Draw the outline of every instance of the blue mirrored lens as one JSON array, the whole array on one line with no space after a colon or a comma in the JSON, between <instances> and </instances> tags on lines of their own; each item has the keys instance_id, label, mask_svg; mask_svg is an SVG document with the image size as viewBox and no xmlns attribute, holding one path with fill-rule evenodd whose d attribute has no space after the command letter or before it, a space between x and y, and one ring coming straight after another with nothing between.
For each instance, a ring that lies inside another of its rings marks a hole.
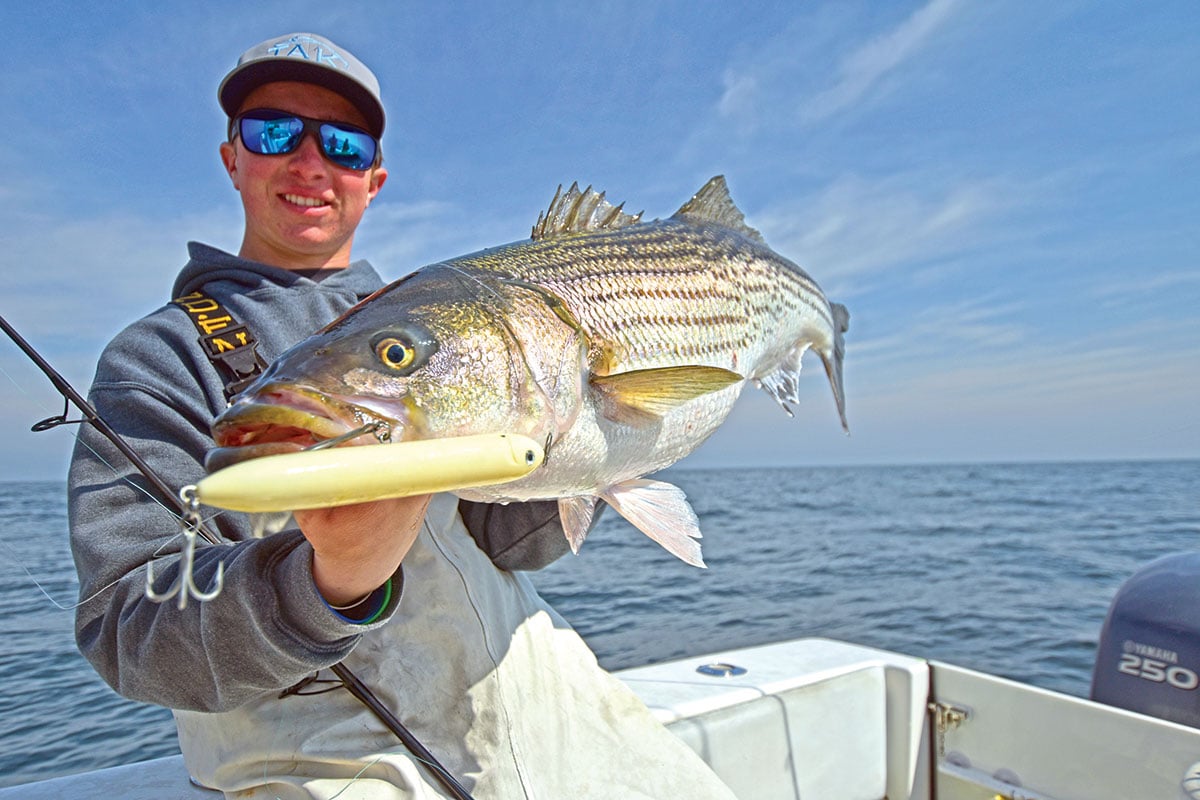
<instances>
[{"instance_id":1,"label":"blue mirrored lens","mask_svg":"<svg viewBox=\"0 0 1200 800\"><path fill-rule=\"evenodd\" d=\"M336 164L354 170L367 170L375 159L376 145L375 140L368 133L327 123L320 126L320 132L322 148L326 156Z\"/></svg>"},{"instance_id":2,"label":"blue mirrored lens","mask_svg":"<svg viewBox=\"0 0 1200 800\"><path fill-rule=\"evenodd\" d=\"M238 132L245 146L252 152L263 155L287 154L296 149L308 129L316 133L322 152L330 161L339 166L358 171L368 170L376 158L378 145L374 137L362 130L341 124L315 121L302 117L283 114L275 116L269 111L254 111L238 119Z\"/></svg>"},{"instance_id":3,"label":"blue mirrored lens","mask_svg":"<svg viewBox=\"0 0 1200 800\"><path fill-rule=\"evenodd\" d=\"M285 154L291 152L298 145L304 130L303 120L295 118L288 118L269 120L243 118L240 131L243 141L248 149L258 154Z\"/></svg>"}]
</instances>

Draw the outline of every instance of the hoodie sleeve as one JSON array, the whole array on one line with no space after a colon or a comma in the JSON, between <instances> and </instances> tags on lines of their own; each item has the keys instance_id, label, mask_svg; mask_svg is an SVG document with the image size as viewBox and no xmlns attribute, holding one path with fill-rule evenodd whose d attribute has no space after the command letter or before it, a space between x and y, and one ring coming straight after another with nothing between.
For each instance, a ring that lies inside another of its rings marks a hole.
<instances>
[{"instance_id":1,"label":"hoodie sleeve","mask_svg":"<svg viewBox=\"0 0 1200 800\"><path fill-rule=\"evenodd\" d=\"M386 622L395 611L399 592L376 624L356 625L335 614L322 602L311 575L311 549L299 531L286 531L261 539L251 537L244 514L219 515L206 521L223 539L216 546L198 539L192 579L201 592L213 586L219 569L223 570L223 586L217 598L178 608L178 597L159 604L146 598L147 563L153 561L154 589L161 593L177 582L183 538L176 514L154 497L153 490L111 443L89 425L83 425L69 472L68 495L72 547L81 584L81 602L76 613L76 640L82 653L117 692L131 699L182 709L216 712L231 709L267 691L277 691L347 656L364 632ZM212 444L208 430L213 392L220 398L218 381L203 374L166 341L142 331L142 337L122 335L105 351L89 399L110 426L123 436L169 486L184 486L204 476L203 455Z\"/></svg>"}]
</instances>

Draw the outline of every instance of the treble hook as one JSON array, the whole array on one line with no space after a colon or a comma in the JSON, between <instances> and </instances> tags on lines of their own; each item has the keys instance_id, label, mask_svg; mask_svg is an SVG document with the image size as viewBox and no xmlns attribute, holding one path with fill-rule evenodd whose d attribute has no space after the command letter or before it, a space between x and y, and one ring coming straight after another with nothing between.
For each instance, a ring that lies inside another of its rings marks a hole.
<instances>
[{"instance_id":1,"label":"treble hook","mask_svg":"<svg viewBox=\"0 0 1200 800\"><path fill-rule=\"evenodd\" d=\"M202 592L194 581L194 562L197 533L201 531L202 520L199 511L200 504L195 492L196 485L187 485L178 492L184 508L180 523L184 543L180 553L179 576L164 593L156 592L153 587L154 580L153 561L147 563L145 597L159 604L178 596L177 607L181 610L186 607L189 597L202 602L216 598L223 586L223 562L218 563L217 571L210 591ZM390 440L390 425L380 420L370 422L344 434L322 442L306 449L316 450L332 447L366 434L374 434L382 443Z\"/></svg>"},{"instance_id":2,"label":"treble hook","mask_svg":"<svg viewBox=\"0 0 1200 800\"><path fill-rule=\"evenodd\" d=\"M192 597L201 602L213 599L219 594L223 586L223 562L219 562L210 592L203 592L195 585L193 572L196 538L201 525L198 500L194 485L189 485L182 488L179 494L185 510L180 521L184 543L180 554L179 575L175 582L163 593L156 592L153 588L154 579L152 561L147 563L147 579L145 595L151 602L161 603L178 596L177 608L182 610L186 607L188 598Z\"/></svg>"}]
</instances>

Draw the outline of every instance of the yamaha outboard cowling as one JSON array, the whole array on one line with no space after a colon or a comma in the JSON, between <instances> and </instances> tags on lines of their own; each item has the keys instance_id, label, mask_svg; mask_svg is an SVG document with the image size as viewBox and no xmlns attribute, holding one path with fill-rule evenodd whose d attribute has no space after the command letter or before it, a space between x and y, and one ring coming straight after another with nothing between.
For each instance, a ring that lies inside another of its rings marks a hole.
<instances>
[{"instance_id":1,"label":"yamaha outboard cowling","mask_svg":"<svg viewBox=\"0 0 1200 800\"><path fill-rule=\"evenodd\" d=\"M1200 726L1200 553L1186 553L1160 558L1138 571L1124 583L1115 596L1101 632L1091 691L1092 700L1195 727Z\"/></svg>"}]
</instances>

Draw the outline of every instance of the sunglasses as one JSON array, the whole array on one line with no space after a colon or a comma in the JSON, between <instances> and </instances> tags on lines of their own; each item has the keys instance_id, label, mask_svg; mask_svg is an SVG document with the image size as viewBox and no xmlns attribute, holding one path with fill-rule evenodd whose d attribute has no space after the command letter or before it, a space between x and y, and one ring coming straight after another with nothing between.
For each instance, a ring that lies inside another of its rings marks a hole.
<instances>
[{"instance_id":1,"label":"sunglasses","mask_svg":"<svg viewBox=\"0 0 1200 800\"><path fill-rule=\"evenodd\" d=\"M317 120L287 112L270 109L254 109L241 114L231 122L230 140L235 129L249 151L262 155L279 155L291 153L298 147L307 133L314 134L325 157L335 165L357 171L365 171L374 164L379 148L377 139L362 129L345 123Z\"/></svg>"}]
</instances>

